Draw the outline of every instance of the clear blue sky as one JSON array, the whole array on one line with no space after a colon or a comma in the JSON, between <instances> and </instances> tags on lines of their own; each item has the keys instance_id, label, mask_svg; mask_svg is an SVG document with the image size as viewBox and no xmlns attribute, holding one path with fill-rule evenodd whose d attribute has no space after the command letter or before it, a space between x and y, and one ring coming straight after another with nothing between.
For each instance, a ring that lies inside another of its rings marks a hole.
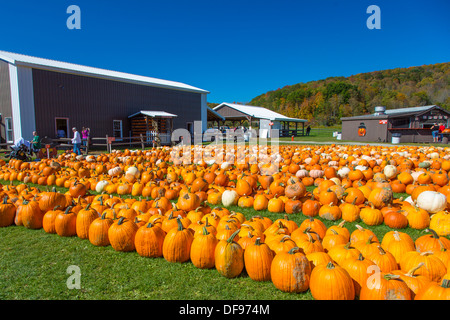
<instances>
[{"instance_id":1,"label":"clear blue sky","mask_svg":"<svg viewBox=\"0 0 450 320\"><path fill-rule=\"evenodd\" d=\"M258 95L287 85L335 76L343 76L384 69L415 66L450 61L450 0L407 1L403 0L312 0L308 1L298 0L257 1L249 0L196 0L190 1L182 0L132 0L124 1L84 0L2 1L0 8L0 27L2 31L0 49L19 53L187 83L210 91L208 102L247 102ZM81 30L70 30L66 27L67 7L74 4L81 8ZM381 10L381 30L369 30L365 24L370 15L366 12L368 5L378 5Z\"/></svg>"}]
</instances>

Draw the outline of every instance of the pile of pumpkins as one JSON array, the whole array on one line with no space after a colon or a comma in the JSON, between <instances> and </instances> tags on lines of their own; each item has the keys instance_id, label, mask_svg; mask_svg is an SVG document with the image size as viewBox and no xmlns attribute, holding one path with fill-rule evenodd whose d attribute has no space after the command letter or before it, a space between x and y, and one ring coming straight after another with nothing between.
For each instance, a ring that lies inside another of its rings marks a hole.
<instances>
[{"instance_id":1,"label":"pile of pumpkins","mask_svg":"<svg viewBox=\"0 0 450 320\"><path fill-rule=\"evenodd\" d=\"M219 152L214 146L204 148L204 158L196 159L199 150L191 149L194 164L174 160L174 153L181 152L167 147L133 151L127 150L94 156L81 157L73 154L62 154L57 158L28 163L13 159L1 166L0 180L23 182L15 186L4 184L1 193L3 203L0 208L0 226L7 226L15 224L64 236L77 236L97 246L111 245L116 251L135 251L144 257L162 257L171 262L192 262L197 268L216 268L221 275L231 278L238 276L245 270L253 281L273 281L276 288L288 292L303 292L309 290L316 299L448 299L450 294L448 269L450 261L449 181L450 161L447 148L331 146L278 146L271 157L275 162L257 164L251 151L236 150L235 157L228 157L219 165L212 157ZM368 226L385 224L395 230L386 234L380 242L371 230L359 226L351 234L344 224L360 220ZM397 230L407 227L425 230L429 233L413 241L409 235ZM248 219L241 213L228 210L231 206L254 209L255 215ZM288 217L292 214L302 214L307 217L299 226ZM280 214L280 218L274 221L261 215L265 210ZM66 187L67 193L51 190L52 186ZM328 228L321 220L341 222ZM409 195L404 199L394 199L394 192ZM312 191L307 191L308 186L316 186ZM43 188L31 187L28 182Z\"/></svg>"}]
</instances>

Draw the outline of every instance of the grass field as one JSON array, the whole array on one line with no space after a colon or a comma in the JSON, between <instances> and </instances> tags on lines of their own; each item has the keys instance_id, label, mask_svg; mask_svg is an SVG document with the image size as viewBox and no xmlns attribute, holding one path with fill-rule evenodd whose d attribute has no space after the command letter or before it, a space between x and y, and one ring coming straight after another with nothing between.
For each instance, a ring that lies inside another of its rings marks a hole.
<instances>
[{"instance_id":1,"label":"grass field","mask_svg":"<svg viewBox=\"0 0 450 320\"><path fill-rule=\"evenodd\" d=\"M205 270L196 268L192 263L171 263L162 258L143 258L135 252L117 252L111 247L95 247L87 240L82 240L77 237L61 237L55 234L47 234L43 229L31 230L21 226L0 228L0 300L148 300L313 300L309 291L299 294L288 294L279 290L270 282L255 282L246 275L245 271L236 279L229 279L222 276L214 269ZM71 275L66 270L71 266L77 266L81 272L80 289L69 289L67 283ZM269 217L273 221L284 216L266 211L257 213L252 209L245 209L233 206L230 210L241 212L248 218L258 214ZM384 234L392 229L384 225L370 227L381 241ZM290 219L299 224L306 218L303 214L289 215ZM415 239L422 234L420 230L402 229ZM345 226L352 232L355 228L356 223L346 223ZM338 222L323 221L328 227ZM406 196L397 193L395 197ZM361 226L366 227L363 222L358 222ZM9 183L1 180L2 184ZM307 188L312 191L312 187Z\"/></svg>"}]
</instances>

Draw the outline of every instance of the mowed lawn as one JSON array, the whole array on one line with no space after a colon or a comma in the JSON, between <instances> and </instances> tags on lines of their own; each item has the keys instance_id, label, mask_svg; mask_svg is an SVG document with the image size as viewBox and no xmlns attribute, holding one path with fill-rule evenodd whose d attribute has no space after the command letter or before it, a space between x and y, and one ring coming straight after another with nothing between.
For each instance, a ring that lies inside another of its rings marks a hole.
<instances>
[{"instance_id":1,"label":"mowed lawn","mask_svg":"<svg viewBox=\"0 0 450 320\"><path fill-rule=\"evenodd\" d=\"M191 263L171 263L162 258L147 258L139 256L136 252L117 252L111 247L96 247L87 240L83 240L76 237L62 237L55 234L47 234L43 229L33 230L20 226L0 227L0 300L48 300L91 300L231 300L273 300L312 300L310 292L291 294L280 291L270 282L257 282L250 279L245 272L235 279L228 279L219 274L216 269L198 269ZM248 219L256 215L268 216L272 221L284 217L284 214L256 211L252 209L244 209L236 206L228 209L243 213ZM362 222L345 223L350 232L356 229L356 224L373 230L381 242L383 235L392 229L384 225L368 227ZM73 265L81 274L78 288L73 288ZM424 232L408 228L400 230L411 235L414 240ZM307 218L302 213L288 216L299 225ZM333 222L321 219L328 227L339 222ZM405 194L394 194L397 198L401 196L405 197ZM308 187L309 192L315 187Z\"/></svg>"}]
</instances>

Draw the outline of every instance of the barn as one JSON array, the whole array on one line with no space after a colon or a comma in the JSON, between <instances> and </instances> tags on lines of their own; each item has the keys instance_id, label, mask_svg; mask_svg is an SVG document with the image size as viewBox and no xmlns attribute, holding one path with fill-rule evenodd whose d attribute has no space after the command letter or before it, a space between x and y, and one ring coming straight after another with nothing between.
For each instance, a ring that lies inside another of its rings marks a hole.
<instances>
[{"instance_id":1,"label":"barn","mask_svg":"<svg viewBox=\"0 0 450 320\"><path fill-rule=\"evenodd\" d=\"M304 119L292 118L288 117L271 110L262 107L223 102L212 109L222 116L226 120L217 120L218 125L224 124L226 121L231 122L236 126L241 125L246 121L249 125L249 126L254 128L258 127L262 132L266 131L270 134L269 129L278 129L281 137L299 136L304 135L305 129L305 123L308 121Z\"/></svg>"},{"instance_id":2,"label":"barn","mask_svg":"<svg viewBox=\"0 0 450 320\"><path fill-rule=\"evenodd\" d=\"M341 118L342 122L342 140L373 142L418 143L428 143L433 142L432 134L430 129L434 123L443 123L448 129L450 122L450 112L436 105L430 105L428 106L421 106L386 110L385 106L377 106L373 114Z\"/></svg>"},{"instance_id":3,"label":"barn","mask_svg":"<svg viewBox=\"0 0 450 320\"><path fill-rule=\"evenodd\" d=\"M71 127L90 127L92 137L103 137L107 136L119 138L137 135L138 129L132 127L132 122L136 125L138 117L153 115L166 130L163 134L170 134L170 130L180 128L192 130L194 121L201 121L203 132L207 129L208 110L207 103L208 91L183 83L91 67L8 52L0 51L0 102L1 124L0 134L2 143L14 141L21 137L28 140L32 140L32 132L36 130L41 137L56 138L58 129L64 131L67 138L72 136Z\"/></svg>"}]
</instances>

